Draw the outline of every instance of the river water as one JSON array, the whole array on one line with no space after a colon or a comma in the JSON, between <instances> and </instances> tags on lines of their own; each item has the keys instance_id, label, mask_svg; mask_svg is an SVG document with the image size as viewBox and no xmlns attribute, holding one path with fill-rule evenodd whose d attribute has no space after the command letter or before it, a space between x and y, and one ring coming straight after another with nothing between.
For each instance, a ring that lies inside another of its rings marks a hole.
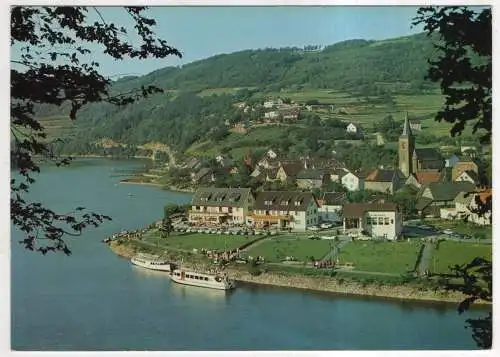
<instances>
[{"instance_id":1,"label":"river water","mask_svg":"<svg viewBox=\"0 0 500 357\"><path fill-rule=\"evenodd\" d=\"M102 159L80 159L69 168L44 167L30 193L30 199L39 201L61 213L82 206L113 217L113 221L87 231L80 237L70 239L71 256L50 253L46 256L23 250L19 244L20 234L13 229L11 261L11 347L15 350L368 350L405 349L475 349L470 331L464 328L466 318L486 313L482 308L459 316L454 305L430 304L369 299L305 291L243 285L230 294L201 288L174 285L163 273L150 272L131 266L127 260L116 256L100 240L118 230L143 227L162 216L163 206L168 203L186 203L191 199L189 194L164 191L154 187L118 184L124 173L142 166L141 161L114 161Z\"/></svg>"}]
</instances>

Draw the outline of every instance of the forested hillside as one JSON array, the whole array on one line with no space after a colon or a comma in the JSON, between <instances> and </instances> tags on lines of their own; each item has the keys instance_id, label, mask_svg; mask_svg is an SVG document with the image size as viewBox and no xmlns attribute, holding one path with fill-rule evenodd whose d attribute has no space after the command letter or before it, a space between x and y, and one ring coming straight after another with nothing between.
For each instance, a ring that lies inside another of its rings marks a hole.
<instances>
[{"instance_id":1,"label":"forested hillside","mask_svg":"<svg viewBox=\"0 0 500 357\"><path fill-rule=\"evenodd\" d=\"M427 58L433 51L431 40L422 34L412 36L380 41L349 40L326 47L320 52L305 52L297 48L250 50L216 56L185 65L181 68L165 68L141 77L123 79L117 83L117 88L124 89L134 86L152 83L166 88L182 90L198 90L213 88L255 87L272 91L284 89L317 88L328 88L356 92L373 88L379 85L391 85L394 89L411 87L418 90L422 89L427 66Z\"/></svg>"},{"instance_id":2,"label":"forested hillside","mask_svg":"<svg viewBox=\"0 0 500 357\"><path fill-rule=\"evenodd\" d=\"M169 67L155 71L144 76L123 78L113 84L112 91L118 93L145 85L153 84L165 89L165 93L158 94L126 107L115 107L104 104L95 104L84 107L79 113L76 121L68 128L61 124L61 116L68 112L67 108L40 107L37 113L54 138L59 133L70 140L57 144L56 149L68 152L95 152L95 142L103 138L108 138L121 143L138 145L153 141L167 144L181 152L197 142L216 142L228 135L225 120L236 121L241 120L241 115L233 104L238 101L254 102L270 95L288 96L300 103L300 96L306 92L313 99L316 92L330 94L339 100L329 104L356 102L377 112L377 116L372 118L370 112L364 116L375 122L391 112L397 112L401 109L393 97L397 95L416 96L436 92L424 79L427 68L427 59L433 52L431 40L422 34L412 36L380 41L351 40L328 46L321 51L311 52L296 48L248 50L230 54L219 55L179 67ZM261 113L253 112L249 115L257 118ZM431 112L425 108L424 116ZM340 116L333 119L347 119Z\"/></svg>"}]
</instances>

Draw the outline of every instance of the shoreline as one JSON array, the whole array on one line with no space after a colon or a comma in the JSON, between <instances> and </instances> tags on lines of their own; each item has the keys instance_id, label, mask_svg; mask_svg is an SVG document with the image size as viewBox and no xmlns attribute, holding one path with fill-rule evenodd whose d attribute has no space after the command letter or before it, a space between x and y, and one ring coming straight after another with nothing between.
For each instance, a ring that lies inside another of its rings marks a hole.
<instances>
[{"instance_id":1,"label":"shoreline","mask_svg":"<svg viewBox=\"0 0 500 357\"><path fill-rule=\"evenodd\" d=\"M158 183L150 182L131 181L127 181L127 179L125 179L118 182L121 184L126 184L143 185L147 186L158 187L158 188L170 191L186 193L194 193L195 191L194 189L186 188L180 188L173 186L163 185Z\"/></svg>"},{"instance_id":2,"label":"shoreline","mask_svg":"<svg viewBox=\"0 0 500 357\"><path fill-rule=\"evenodd\" d=\"M228 267L226 270L230 276L238 282L262 286L269 286L338 294L344 296L368 297L398 301L417 301L433 303L460 303L466 296L456 292L425 290L415 286L401 285L367 284L363 284L355 282L341 282L330 277L317 276L294 275L289 273L269 272L265 272L257 276L252 275L246 270L233 267ZM119 245L115 242L111 242L107 245L116 255L129 259L136 255L136 250L125 243ZM195 264L186 262L182 264L184 268L198 270L207 270L209 266L205 264ZM489 302L477 301L474 303L482 306L491 305Z\"/></svg>"}]
</instances>

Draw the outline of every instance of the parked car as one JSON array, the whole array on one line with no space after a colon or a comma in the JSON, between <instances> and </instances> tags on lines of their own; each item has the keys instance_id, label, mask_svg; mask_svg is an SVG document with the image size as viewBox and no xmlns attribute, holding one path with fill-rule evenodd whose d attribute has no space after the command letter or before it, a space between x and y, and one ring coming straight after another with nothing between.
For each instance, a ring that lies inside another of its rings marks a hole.
<instances>
[{"instance_id":1,"label":"parked car","mask_svg":"<svg viewBox=\"0 0 500 357\"><path fill-rule=\"evenodd\" d=\"M448 235L452 235L456 232L454 232L450 230L446 229L447 230L443 230L442 233Z\"/></svg>"},{"instance_id":2,"label":"parked car","mask_svg":"<svg viewBox=\"0 0 500 357\"><path fill-rule=\"evenodd\" d=\"M314 231L318 231L320 228L317 226L311 226L306 228L309 230Z\"/></svg>"},{"instance_id":3,"label":"parked car","mask_svg":"<svg viewBox=\"0 0 500 357\"><path fill-rule=\"evenodd\" d=\"M331 223L322 223L320 227L324 229L328 229L333 227L333 224Z\"/></svg>"}]
</instances>

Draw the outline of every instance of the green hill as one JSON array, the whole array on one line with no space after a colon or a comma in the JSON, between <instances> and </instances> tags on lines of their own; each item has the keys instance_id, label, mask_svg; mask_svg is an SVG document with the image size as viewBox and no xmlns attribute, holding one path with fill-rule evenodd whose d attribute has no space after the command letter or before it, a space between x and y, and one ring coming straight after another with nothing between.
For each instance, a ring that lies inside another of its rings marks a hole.
<instances>
[{"instance_id":1,"label":"green hill","mask_svg":"<svg viewBox=\"0 0 500 357\"><path fill-rule=\"evenodd\" d=\"M102 103L85 106L79 113L76 122L64 125L59 118L68 112L67 108L39 107L38 114L41 121L49 124L51 137L61 136L71 138L66 144L57 144L57 149L72 153L96 151L95 143L102 139L136 146L150 142L164 143L181 152L187 150L195 154L205 154L223 150L235 150L240 157L247 148L271 146L278 139L291 141L296 152L302 152L308 147L305 143L315 129L302 124L291 127L275 127L273 137L253 133L266 132L266 128L253 128L246 139L242 134L229 133L224 121L239 122L258 118L261 114L254 112L244 115L233 104L241 100L251 104L271 96L287 98L300 104L313 100L326 105L304 116L310 119L315 115L324 120L335 120L330 130L318 130L315 137L324 141L342 137L340 121L359 123L370 129L389 114L397 121L402 120L405 110L423 121L423 135L432 134L447 135L449 128L447 124L435 123L432 118L443 102L437 88L424 80L428 58L433 56L432 40L423 34L416 35L380 41L350 40L327 46L322 51L310 52L296 48L249 50L216 56L177 67L169 67L155 71L143 76L123 78L113 83L112 92L124 92L142 85L155 85L165 89L165 93L158 94L125 107L116 107ZM309 142L309 150L318 150L317 144ZM260 138L256 144L251 142L251 138Z\"/></svg>"}]
</instances>

